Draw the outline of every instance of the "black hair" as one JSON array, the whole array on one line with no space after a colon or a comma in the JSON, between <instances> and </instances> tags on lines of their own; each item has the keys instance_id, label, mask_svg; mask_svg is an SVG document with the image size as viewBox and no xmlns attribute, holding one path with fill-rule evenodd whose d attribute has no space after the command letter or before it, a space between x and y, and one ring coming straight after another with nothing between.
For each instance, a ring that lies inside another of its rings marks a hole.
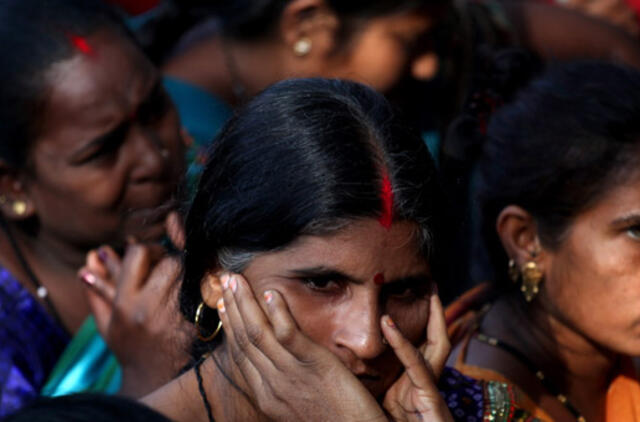
<instances>
[{"instance_id":1,"label":"black hair","mask_svg":"<svg viewBox=\"0 0 640 422\"><path fill-rule=\"evenodd\" d=\"M0 55L2 62L0 69L0 159L14 168L20 168L25 163L29 148L33 140L38 134L41 119L51 81L47 81L47 72L53 64L71 57L74 53L73 37L84 37L106 27L129 37L127 30L113 10L102 1L96 0L0 0Z\"/></svg>"},{"instance_id":2,"label":"black hair","mask_svg":"<svg viewBox=\"0 0 640 422\"><path fill-rule=\"evenodd\" d=\"M539 58L526 51L516 48L505 48L497 50L482 48L477 52L474 62L476 71L470 79L467 96L462 110L449 126L441 151L440 173L445 191L451 204L449 215L452 229L449 238L451 252L447 256L452 262L449 276L455 279L457 283L455 295L458 295L474 286L478 282L492 279L493 275L487 262L485 246L480 235L481 225L473 191L477 186L477 170L475 166L485 141L490 120L496 111L506 103L511 102L520 90L542 71L543 65Z\"/></svg>"},{"instance_id":3,"label":"black hair","mask_svg":"<svg viewBox=\"0 0 640 422\"><path fill-rule=\"evenodd\" d=\"M169 422L169 419L140 403L133 400L118 396L99 394L78 394L53 398L42 397L21 410L2 419L3 422L118 422L122 421L141 422Z\"/></svg>"},{"instance_id":4,"label":"black hair","mask_svg":"<svg viewBox=\"0 0 640 422\"><path fill-rule=\"evenodd\" d=\"M514 102L497 111L490 120L485 144L478 164L479 172L478 196L483 215L483 232L497 282L507 283L507 257L498 238L495 228L496 219L502 209L511 204L520 206L534 217L542 245L553 250L561 245L574 219L602 198L612 186L635 171L640 147L640 73L632 69L612 64L595 62L577 62L571 64L555 65L518 94Z\"/></svg>"},{"instance_id":5,"label":"black hair","mask_svg":"<svg viewBox=\"0 0 640 422\"><path fill-rule=\"evenodd\" d=\"M406 128L384 97L364 85L345 81L317 79L298 79L277 83L256 97L228 123L212 146L199 186L186 220L185 273L180 294L181 309L187 320L194 321L196 307L201 303L200 282L207 271L220 267L239 273L254 254L284 248L300 236L330 234L359 218L380 218L384 205L381 194L385 173L392 186L394 219L416 222L419 227L418 240L426 258L430 260L434 279L438 279L436 252L438 222L442 203L434 166L426 146L418 136ZM197 343L194 352L195 358L212 346ZM210 328L215 328L218 316L212 311Z\"/></svg>"},{"instance_id":6,"label":"black hair","mask_svg":"<svg viewBox=\"0 0 640 422\"><path fill-rule=\"evenodd\" d=\"M229 37L239 39L251 39L271 34L278 23L283 10L291 0L226 0L218 2L212 6L208 6L216 16L220 17L223 33ZM443 3L443 0L324 0L332 10L338 16L346 21L352 21L356 19L366 19ZM197 0L193 2L202 5L202 0Z\"/></svg>"}]
</instances>

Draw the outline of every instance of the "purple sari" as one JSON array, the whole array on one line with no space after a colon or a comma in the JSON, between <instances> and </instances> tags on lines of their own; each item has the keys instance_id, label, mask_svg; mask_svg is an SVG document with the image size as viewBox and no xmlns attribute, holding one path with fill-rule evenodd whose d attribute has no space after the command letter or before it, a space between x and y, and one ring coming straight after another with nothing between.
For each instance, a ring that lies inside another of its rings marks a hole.
<instances>
[{"instance_id":1,"label":"purple sari","mask_svg":"<svg viewBox=\"0 0 640 422\"><path fill-rule=\"evenodd\" d=\"M7 270L0 268L0 418L19 409L37 397L50 372L69 341L69 337L65 330L54 320L36 300Z\"/></svg>"}]
</instances>

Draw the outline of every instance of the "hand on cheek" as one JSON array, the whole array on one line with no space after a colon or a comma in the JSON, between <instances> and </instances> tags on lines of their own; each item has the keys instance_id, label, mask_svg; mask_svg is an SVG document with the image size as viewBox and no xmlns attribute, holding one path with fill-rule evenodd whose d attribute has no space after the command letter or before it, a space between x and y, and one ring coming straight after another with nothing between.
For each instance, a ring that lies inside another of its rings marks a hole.
<instances>
[{"instance_id":1,"label":"hand on cheek","mask_svg":"<svg viewBox=\"0 0 640 422\"><path fill-rule=\"evenodd\" d=\"M277 290L267 290L260 298L256 298L246 280L239 274L225 274L220 277L224 295L218 302L218 312L223 324L227 347L233 362L242 376L247 394L262 413L275 420L300 420L315 421L364 419L374 421L387 421L383 411L358 379L341 363L339 359L325 348L315 343L302 333L296 324L283 297Z\"/></svg>"},{"instance_id":2,"label":"hand on cheek","mask_svg":"<svg viewBox=\"0 0 640 422\"><path fill-rule=\"evenodd\" d=\"M442 306L437 295L433 294L431 298L430 309L427 330L427 341L417 350L403 335L387 314L381 318L381 325L384 336L405 368L405 373L391 387L386 393L383 406L395 420L400 421L420 420L449 421L453 420L451 415L438 390L436 385L450 351L450 344L448 339Z\"/></svg>"}]
</instances>

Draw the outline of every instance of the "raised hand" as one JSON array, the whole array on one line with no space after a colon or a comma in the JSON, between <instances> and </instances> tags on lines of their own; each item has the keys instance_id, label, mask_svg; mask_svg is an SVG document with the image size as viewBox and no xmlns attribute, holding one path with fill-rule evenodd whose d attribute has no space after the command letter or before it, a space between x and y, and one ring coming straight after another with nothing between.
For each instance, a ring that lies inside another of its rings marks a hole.
<instances>
[{"instance_id":1,"label":"raised hand","mask_svg":"<svg viewBox=\"0 0 640 422\"><path fill-rule=\"evenodd\" d=\"M291 315L284 299L280 293L274 290L266 291L262 297L257 301L245 279L239 275L224 274L221 278L223 286L223 299L219 300L218 308L230 354L249 388L247 393L258 408L270 418L280 421L387 421L385 414L374 398L356 377L330 351L315 343L300 331Z\"/></svg>"},{"instance_id":2,"label":"raised hand","mask_svg":"<svg viewBox=\"0 0 640 422\"><path fill-rule=\"evenodd\" d=\"M192 326L180 316L177 297L181 265L176 257L167 256L163 248L157 245L131 244L122 259L110 247L103 247L88 254L86 265L78 272L87 287L86 293L99 331L118 359L123 371L122 393L136 397L146 394L173 378L188 361L188 348L195 334Z\"/></svg>"},{"instance_id":3,"label":"raised hand","mask_svg":"<svg viewBox=\"0 0 640 422\"><path fill-rule=\"evenodd\" d=\"M405 372L391 387L386 393L383 405L385 409L395 421L454 421L447 407L437 388L437 381L443 370L450 348L442 306L437 294L432 294L430 301L430 313L427 328L427 340L419 349L415 348L402 334L394 324L390 317L386 315L381 318L381 325L385 338L405 367Z\"/></svg>"}]
</instances>

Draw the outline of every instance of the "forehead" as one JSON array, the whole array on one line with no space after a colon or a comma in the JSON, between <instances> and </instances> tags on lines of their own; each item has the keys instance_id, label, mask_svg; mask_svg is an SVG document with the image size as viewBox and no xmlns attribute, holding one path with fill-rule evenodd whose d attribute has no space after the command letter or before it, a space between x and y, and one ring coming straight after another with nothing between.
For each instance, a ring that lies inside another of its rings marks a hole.
<instances>
[{"instance_id":1,"label":"forehead","mask_svg":"<svg viewBox=\"0 0 640 422\"><path fill-rule=\"evenodd\" d=\"M604 195L596 201L594 205L576 217L575 224L583 222L596 221L610 222L609 220L627 216L631 214L640 214L640 174L636 171L627 173L625 178L618 183L610 186Z\"/></svg>"},{"instance_id":2,"label":"forehead","mask_svg":"<svg viewBox=\"0 0 640 422\"><path fill-rule=\"evenodd\" d=\"M421 254L417 234L418 227L415 223L405 222L394 222L389 229L382 226L374 218L353 222L335 234L324 236L304 236L285 250L256 257L247 270L255 269L260 266L265 271L283 269L325 267L341 271L355 279L366 280L372 277L375 273L382 272L387 279L400 278L420 272L428 272L429 267L426 258Z\"/></svg>"},{"instance_id":3,"label":"forehead","mask_svg":"<svg viewBox=\"0 0 640 422\"><path fill-rule=\"evenodd\" d=\"M43 116L41 133L45 135L61 131L72 131L77 130L99 133L108 127L116 119L131 109L139 102L156 78L155 71L153 67L132 44L119 35L106 31L100 31L82 40L90 47L91 51L87 53L80 50L68 59L53 65L46 73L49 88ZM72 140L75 136L66 136L60 138Z\"/></svg>"}]
</instances>

